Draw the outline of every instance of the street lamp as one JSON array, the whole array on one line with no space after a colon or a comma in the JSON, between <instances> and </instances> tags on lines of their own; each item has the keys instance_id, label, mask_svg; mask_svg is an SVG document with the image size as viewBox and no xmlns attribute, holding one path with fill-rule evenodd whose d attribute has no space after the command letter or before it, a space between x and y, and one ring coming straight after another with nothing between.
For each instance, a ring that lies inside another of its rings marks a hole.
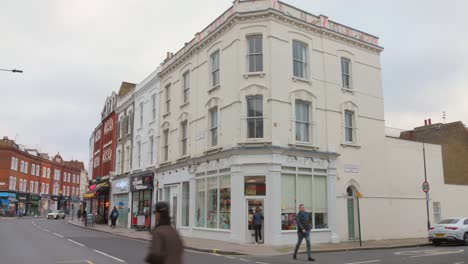
<instances>
[{"instance_id":1,"label":"street lamp","mask_svg":"<svg viewBox=\"0 0 468 264\"><path fill-rule=\"evenodd\" d=\"M16 73L23 73L23 71L22 70L14 69L9 70L11 69L0 69L0 71L6 71Z\"/></svg>"}]
</instances>

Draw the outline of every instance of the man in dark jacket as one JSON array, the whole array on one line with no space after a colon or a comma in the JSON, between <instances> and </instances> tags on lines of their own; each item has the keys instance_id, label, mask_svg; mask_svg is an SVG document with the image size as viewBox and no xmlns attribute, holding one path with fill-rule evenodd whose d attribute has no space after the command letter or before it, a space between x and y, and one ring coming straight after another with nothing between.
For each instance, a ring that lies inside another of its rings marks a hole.
<instances>
[{"instance_id":1,"label":"man in dark jacket","mask_svg":"<svg viewBox=\"0 0 468 264\"><path fill-rule=\"evenodd\" d=\"M117 208L116 209L115 205L110 215L111 223L111 228L115 228L116 226L116 222L119 215Z\"/></svg>"},{"instance_id":2,"label":"man in dark jacket","mask_svg":"<svg viewBox=\"0 0 468 264\"><path fill-rule=\"evenodd\" d=\"M162 202L158 202L155 207L154 213L157 224L155 229L152 232L152 243L149 249L149 252L145 260L147 263L156 264L183 264L183 242L176 229L170 225L169 208L168 203Z\"/></svg>"},{"instance_id":3,"label":"man in dark jacket","mask_svg":"<svg viewBox=\"0 0 468 264\"><path fill-rule=\"evenodd\" d=\"M305 212L304 206L302 203L299 207L299 211L297 215L296 216L297 230L298 234L298 241L296 245L293 257L293 259L297 259L297 253L303 239L305 238L306 242L308 259L310 261L316 261L311 256L310 234L311 226L309 219L309 216L307 212Z\"/></svg>"}]
</instances>

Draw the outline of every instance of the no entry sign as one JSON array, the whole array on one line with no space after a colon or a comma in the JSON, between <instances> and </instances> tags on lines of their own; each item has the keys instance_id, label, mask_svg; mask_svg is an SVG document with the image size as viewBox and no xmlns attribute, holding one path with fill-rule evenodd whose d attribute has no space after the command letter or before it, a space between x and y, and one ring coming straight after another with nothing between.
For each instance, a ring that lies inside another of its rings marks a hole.
<instances>
[{"instance_id":1,"label":"no entry sign","mask_svg":"<svg viewBox=\"0 0 468 264\"><path fill-rule=\"evenodd\" d=\"M429 192L430 187L428 182L426 181L424 181L422 185L422 188L423 192L427 193L428 192Z\"/></svg>"}]
</instances>

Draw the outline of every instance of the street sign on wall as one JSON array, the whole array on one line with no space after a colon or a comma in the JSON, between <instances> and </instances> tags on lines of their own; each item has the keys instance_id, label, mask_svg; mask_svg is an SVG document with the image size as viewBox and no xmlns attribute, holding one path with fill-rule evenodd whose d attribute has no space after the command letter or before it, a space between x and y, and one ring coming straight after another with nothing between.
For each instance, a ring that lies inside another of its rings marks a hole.
<instances>
[{"instance_id":1,"label":"street sign on wall","mask_svg":"<svg viewBox=\"0 0 468 264\"><path fill-rule=\"evenodd\" d=\"M426 181L424 181L422 185L422 188L423 192L427 193L428 192L429 192L430 187L428 182Z\"/></svg>"}]
</instances>

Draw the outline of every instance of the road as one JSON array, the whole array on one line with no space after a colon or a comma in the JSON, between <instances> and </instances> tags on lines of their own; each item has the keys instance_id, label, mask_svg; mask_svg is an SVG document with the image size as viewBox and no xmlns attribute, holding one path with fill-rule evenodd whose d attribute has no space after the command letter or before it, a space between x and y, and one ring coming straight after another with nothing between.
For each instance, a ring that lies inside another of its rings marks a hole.
<instances>
[{"instance_id":1,"label":"road","mask_svg":"<svg viewBox=\"0 0 468 264\"><path fill-rule=\"evenodd\" d=\"M0 264L24 264L28 263L41 264L64 263L112 264L119 263L133 263L137 264L144 263L143 259L147 252L148 242L121 237L78 227L68 224L63 220L48 220L35 218L31 219L0 218ZM384 264L468 264L468 247L458 246L444 246L440 247L428 247L399 249L322 253L312 254L318 260L314 263L329 264L365 264L369 263ZM192 264L216 264L220 263L233 264L237 263L252 264L308 263L304 254L298 255L298 260L294 261L291 255L267 256L260 257L248 256L226 256L188 251L184 253L185 263Z\"/></svg>"}]
</instances>

